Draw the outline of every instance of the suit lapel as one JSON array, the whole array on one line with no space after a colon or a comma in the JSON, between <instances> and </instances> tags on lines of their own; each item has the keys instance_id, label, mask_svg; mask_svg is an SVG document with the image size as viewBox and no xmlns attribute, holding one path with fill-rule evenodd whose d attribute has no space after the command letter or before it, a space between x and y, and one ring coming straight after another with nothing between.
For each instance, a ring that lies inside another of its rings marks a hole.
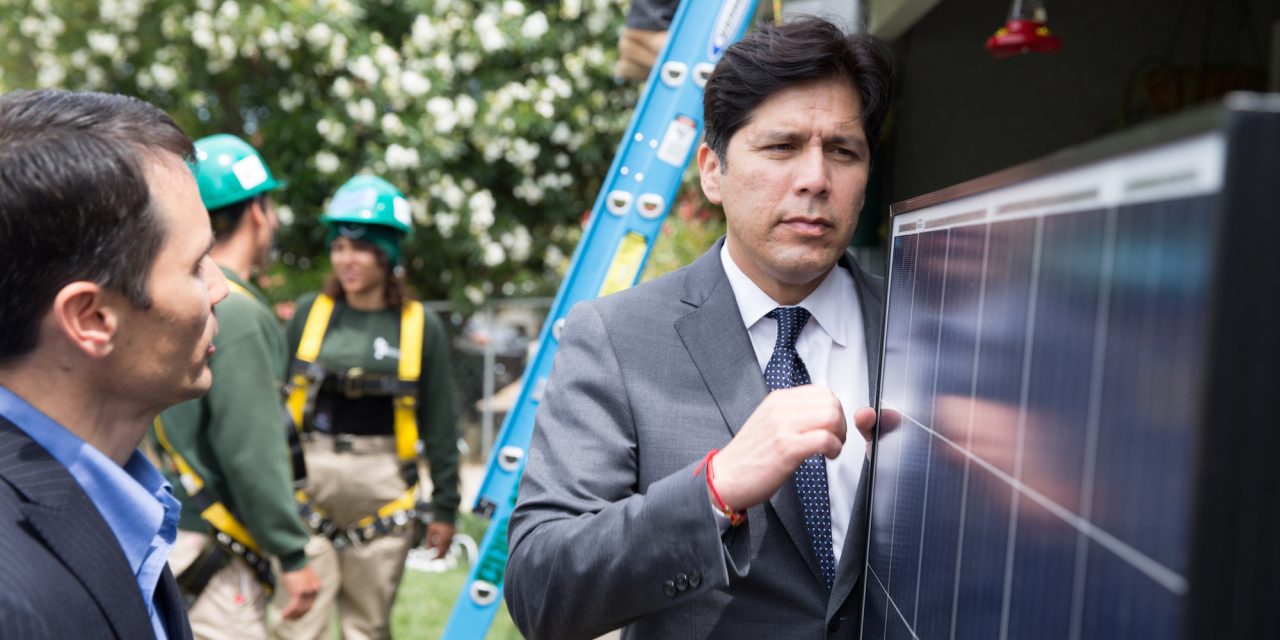
<instances>
[{"instance_id":1,"label":"suit lapel","mask_svg":"<svg viewBox=\"0 0 1280 640\"><path fill-rule=\"evenodd\" d=\"M161 575L157 588L156 597L157 604L164 621L169 640L191 640L193 636L180 589L167 563Z\"/></svg>"},{"instance_id":2,"label":"suit lapel","mask_svg":"<svg viewBox=\"0 0 1280 640\"><path fill-rule=\"evenodd\" d=\"M737 433L764 398L768 391L736 301L719 257L723 238L688 268L684 300L697 309L676 321L675 327L733 435ZM769 501L785 529L817 580L824 580L804 525L803 511L794 482L785 482Z\"/></svg>"},{"instance_id":3,"label":"suit lapel","mask_svg":"<svg viewBox=\"0 0 1280 640\"><path fill-rule=\"evenodd\" d=\"M18 506L34 532L96 601L118 638L152 638L154 633L136 582L117 540L95 506L68 471L39 445L6 419L0 416L0 474L30 501Z\"/></svg>"},{"instance_id":4,"label":"suit lapel","mask_svg":"<svg viewBox=\"0 0 1280 640\"><path fill-rule=\"evenodd\" d=\"M736 434L767 394L767 389L730 285L719 262L718 244L692 265L688 275L685 300L697 308L675 322L675 327L729 428L731 434Z\"/></svg>"},{"instance_id":5,"label":"suit lapel","mask_svg":"<svg viewBox=\"0 0 1280 640\"><path fill-rule=\"evenodd\" d=\"M874 407L878 393L879 366L882 348L882 338L884 322L883 280L869 274L846 251L839 264L849 270L853 277L857 290L860 309L863 321L867 366L869 399L867 404Z\"/></svg>"}]
</instances>

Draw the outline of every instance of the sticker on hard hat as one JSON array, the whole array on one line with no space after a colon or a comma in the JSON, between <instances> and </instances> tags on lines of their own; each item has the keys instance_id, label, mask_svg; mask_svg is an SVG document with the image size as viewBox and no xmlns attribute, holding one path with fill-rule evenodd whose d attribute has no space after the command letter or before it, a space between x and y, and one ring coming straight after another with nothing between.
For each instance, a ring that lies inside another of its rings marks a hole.
<instances>
[{"instance_id":1,"label":"sticker on hard hat","mask_svg":"<svg viewBox=\"0 0 1280 640\"><path fill-rule=\"evenodd\" d=\"M372 208L376 203L378 195L378 190L371 188L348 191L337 194L330 206L330 211L347 211Z\"/></svg>"},{"instance_id":2,"label":"sticker on hard hat","mask_svg":"<svg viewBox=\"0 0 1280 640\"><path fill-rule=\"evenodd\" d=\"M393 203L393 212L396 220L407 227L411 225L411 208L409 203L405 198L399 197L395 197Z\"/></svg>"},{"instance_id":3,"label":"sticker on hard hat","mask_svg":"<svg viewBox=\"0 0 1280 640\"><path fill-rule=\"evenodd\" d=\"M257 156L250 155L232 164L232 170L242 189L249 190L261 185L269 179L265 166Z\"/></svg>"}]
</instances>

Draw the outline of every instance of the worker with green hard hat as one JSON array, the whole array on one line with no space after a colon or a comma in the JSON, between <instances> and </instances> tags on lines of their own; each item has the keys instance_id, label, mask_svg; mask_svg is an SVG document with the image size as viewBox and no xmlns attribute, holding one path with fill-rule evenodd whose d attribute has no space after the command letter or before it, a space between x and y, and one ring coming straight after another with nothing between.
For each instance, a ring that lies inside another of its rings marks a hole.
<instances>
[{"instance_id":1,"label":"worker with green hard hat","mask_svg":"<svg viewBox=\"0 0 1280 640\"><path fill-rule=\"evenodd\" d=\"M281 186L254 147L232 135L218 134L195 141L194 171L202 200L211 217L215 243L209 254L226 276L231 292L214 310L220 324L210 364L214 382L207 396L174 406L157 417L150 438L183 505L179 532L170 561L187 603L194 636L201 639L267 638L267 605L273 591L286 601L281 616L297 618L311 608L321 584L304 551L310 534L299 516L293 488L295 471L289 457L282 417L281 376L288 361L284 338L266 297L250 281L251 275L266 265L279 222L269 194ZM278 585L270 562L276 557L282 569Z\"/></svg>"},{"instance_id":2,"label":"worker with green hard hat","mask_svg":"<svg viewBox=\"0 0 1280 640\"><path fill-rule=\"evenodd\" d=\"M410 203L399 190L381 177L357 176L338 188L320 219L326 227L332 269L322 291L301 297L285 333L293 359L289 372L288 410L302 430L308 475L301 500L304 518L315 533L307 551L323 585L314 609L299 620L282 622L275 630L279 638L329 638L335 610L345 638L390 638L390 614L408 552L419 535L440 555L450 547L459 500L457 432L453 385L445 330L437 316L409 297L396 267L402 262L401 242L413 232ZM419 494L419 460L425 456L433 489L429 504Z\"/></svg>"}]
</instances>

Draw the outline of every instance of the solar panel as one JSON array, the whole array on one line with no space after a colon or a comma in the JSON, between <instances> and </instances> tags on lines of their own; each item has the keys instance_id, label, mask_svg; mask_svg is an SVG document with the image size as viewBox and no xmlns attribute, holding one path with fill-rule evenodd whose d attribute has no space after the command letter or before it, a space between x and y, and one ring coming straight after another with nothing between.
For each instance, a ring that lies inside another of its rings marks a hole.
<instances>
[{"instance_id":1,"label":"solar panel","mask_svg":"<svg viewBox=\"0 0 1280 640\"><path fill-rule=\"evenodd\" d=\"M1280 452L1274 412L1263 402L1280 360L1275 319L1280 233L1280 99L1240 95L1223 105L1127 133L894 206L879 406L882 418L874 450L862 637L866 638L1177 638L1230 628L1276 636L1280 619L1242 602L1277 594L1275 491L1280 478L1267 459ZM1233 622L1219 619L1228 607L1236 607Z\"/></svg>"}]
</instances>

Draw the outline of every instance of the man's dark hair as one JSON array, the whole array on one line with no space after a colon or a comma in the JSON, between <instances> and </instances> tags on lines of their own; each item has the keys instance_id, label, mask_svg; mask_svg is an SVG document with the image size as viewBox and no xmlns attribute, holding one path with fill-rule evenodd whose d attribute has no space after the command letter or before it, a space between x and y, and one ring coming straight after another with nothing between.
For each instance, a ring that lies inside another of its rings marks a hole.
<instances>
[{"instance_id":1,"label":"man's dark hair","mask_svg":"<svg viewBox=\"0 0 1280 640\"><path fill-rule=\"evenodd\" d=\"M32 352L37 344L39 323L60 289L71 282L85 280L122 293L133 306L150 308L146 277L162 244L166 233L154 210L144 167L167 152L189 161L195 155L191 141L166 113L145 102L121 95L43 90L14 92L0 97L0 365Z\"/></svg>"},{"instance_id":2,"label":"man's dark hair","mask_svg":"<svg viewBox=\"0 0 1280 640\"><path fill-rule=\"evenodd\" d=\"M779 26L769 25L749 34L728 48L707 81L704 94L705 142L717 155L723 166L729 141L736 132L749 123L756 108L769 97L794 85L818 80L840 80L850 82L860 97L862 112L862 125L873 152L890 103L892 63L889 48L876 37L865 34L846 34L833 24L819 18L807 17Z\"/></svg>"},{"instance_id":3,"label":"man's dark hair","mask_svg":"<svg viewBox=\"0 0 1280 640\"><path fill-rule=\"evenodd\" d=\"M214 235L216 242L222 242L234 233L245 213L251 204L258 203L265 210L266 195L258 194L251 197L225 206L209 212Z\"/></svg>"}]
</instances>

